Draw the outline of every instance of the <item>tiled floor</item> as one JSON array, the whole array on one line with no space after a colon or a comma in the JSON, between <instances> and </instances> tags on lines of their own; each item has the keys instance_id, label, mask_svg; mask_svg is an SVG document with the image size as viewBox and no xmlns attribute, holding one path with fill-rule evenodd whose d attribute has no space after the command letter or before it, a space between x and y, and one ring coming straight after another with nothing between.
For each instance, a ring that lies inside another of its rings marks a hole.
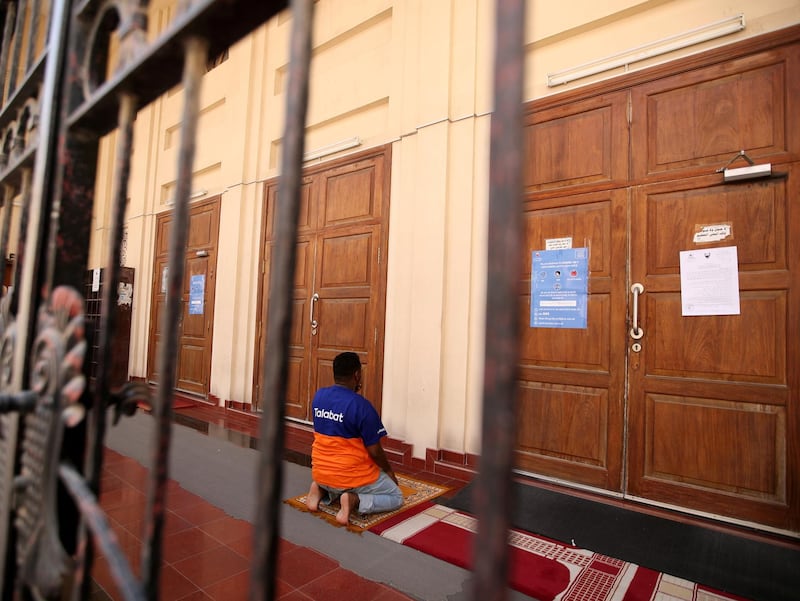
<instances>
[{"instance_id":1,"label":"tiled floor","mask_svg":"<svg viewBox=\"0 0 800 601\"><path fill-rule=\"evenodd\" d=\"M253 529L249 522L231 517L199 496L182 488L177 482L169 481L160 584L161 601L243 600L248 598ZM370 581L340 566L339 562L312 549L281 540L276 596L280 601L336 600L345 598L351 601L397 601L411 598L383 584ZM109 449L105 455L102 482L101 504L135 573L139 574L143 520L146 504L147 470L136 461ZM201 429L212 424L211 435L243 436L252 440L239 440L239 445L256 444L258 420L251 416L201 406L179 409L177 421ZM121 598L104 558L99 556L91 572L95 585L93 601ZM430 480L452 485L455 491L465 483L430 474L416 474Z\"/></svg>"},{"instance_id":2,"label":"tiled floor","mask_svg":"<svg viewBox=\"0 0 800 601\"><path fill-rule=\"evenodd\" d=\"M255 512L259 439L259 417L204 405L191 404L177 408L174 421L182 426L174 431L172 459L181 459L180 469L171 469L167 503L160 597L162 601L223 599L228 601L247 600L253 531L251 521ZM445 599L460 601L468 598L470 572L366 532L364 538L329 526L309 514L287 509L281 515L281 534L294 542L282 540L279 556L276 599L294 601L323 600L380 601L423 599L430 601ZM148 463L149 454L142 441L152 433L153 422L146 414L140 413L118 425L117 437L106 438L110 448L105 456L101 505L138 575L148 471L139 462ZM284 462L284 494L290 497L306 491L310 474L307 457L301 451L308 448L308 432L299 431L286 441L288 463ZM92 573L97 585L93 600L119 599L106 565L101 557ZM462 488L466 483L447 476L395 466L399 472L452 487L446 498ZM531 599L512 590L509 599Z\"/></svg>"}]
</instances>

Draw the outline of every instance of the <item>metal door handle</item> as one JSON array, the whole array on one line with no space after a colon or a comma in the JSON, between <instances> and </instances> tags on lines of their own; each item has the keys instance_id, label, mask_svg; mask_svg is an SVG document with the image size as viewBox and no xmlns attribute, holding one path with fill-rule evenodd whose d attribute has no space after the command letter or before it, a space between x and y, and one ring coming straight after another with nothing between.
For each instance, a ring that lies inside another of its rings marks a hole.
<instances>
[{"instance_id":1,"label":"metal door handle","mask_svg":"<svg viewBox=\"0 0 800 601\"><path fill-rule=\"evenodd\" d=\"M318 326L318 322L315 318L315 307L316 303L319 299L319 293L314 293L311 298L310 313L310 323L312 330L312 334L315 334Z\"/></svg>"},{"instance_id":2,"label":"metal door handle","mask_svg":"<svg viewBox=\"0 0 800 601\"><path fill-rule=\"evenodd\" d=\"M638 320L638 309L639 295L644 292L644 286L640 283L634 283L631 287L631 293L633 294L632 311L632 326L630 330L630 337L636 340L643 338L644 331L639 327Z\"/></svg>"}]
</instances>

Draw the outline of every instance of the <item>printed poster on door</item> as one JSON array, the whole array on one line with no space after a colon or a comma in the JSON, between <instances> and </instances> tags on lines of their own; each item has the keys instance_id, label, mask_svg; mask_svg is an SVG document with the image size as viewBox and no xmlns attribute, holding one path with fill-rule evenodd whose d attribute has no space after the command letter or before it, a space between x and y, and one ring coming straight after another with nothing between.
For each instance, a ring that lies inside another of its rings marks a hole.
<instances>
[{"instance_id":1,"label":"printed poster on door","mask_svg":"<svg viewBox=\"0 0 800 601\"><path fill-rule=\"evenodd\" d=\"M532 252L531 299L530 327L539 328L568 328L587 329L588 283L588 247L552 250L536 250Z\"/></svg>"},{"instance_id":2,"label":"printed poster on door","mask_svg":"<svg viewBox=\"0 0 800 601\"><path fill-rule=\"evenodd\" d=\"M204 299L205 275L200 274L198 275L192 275L190 281L189 310L189 315L202 315L204 310Z\"/></svg>"},{"instance_id":3,"label":"printed poster on door","mask_svg":"<svg viewBox=\"0 0 800 601\"><path fill-rule=\"evenodd\" d=\"M681 251L679 256L680 266L682 316L740 315L740 300L738 270L738 252L736 246Z\"/></svg>"}]
</instances>

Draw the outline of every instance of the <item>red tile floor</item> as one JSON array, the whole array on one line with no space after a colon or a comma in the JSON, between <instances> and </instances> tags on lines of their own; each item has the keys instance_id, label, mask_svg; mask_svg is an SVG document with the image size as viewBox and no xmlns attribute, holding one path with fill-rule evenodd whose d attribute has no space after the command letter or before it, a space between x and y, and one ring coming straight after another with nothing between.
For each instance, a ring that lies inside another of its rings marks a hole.
<instances>
[{"instance_id":1,"label":"red tile floor","mask_svg":"<svg viewBox=\"0 0 800 601\"><path fill-rule=\"evenodd\" d=\"M252 524L228 515L199 496L184 489L176 482L169 481L160 584L160 600L167 601L244 600L248 597L252 540ZM411 598L383 584L371 581L341 567L337 561L312 549L281 540L275 598L283 601L336 600L363 601L399 601ZM143 518L145 512L148 471L135 460L108 449L105 455L101 487L101 504L135 573L139 573ZM182 409L178 414L200 420L211 420L233 431L257 437L258 418L206 407ZM92 601L121 599L104 558L98 555L92 571L94 586ZM442 482L443 477L428 473L430 479L460 488L465 482L455 481Z\"/></svg>"}]
</instances>

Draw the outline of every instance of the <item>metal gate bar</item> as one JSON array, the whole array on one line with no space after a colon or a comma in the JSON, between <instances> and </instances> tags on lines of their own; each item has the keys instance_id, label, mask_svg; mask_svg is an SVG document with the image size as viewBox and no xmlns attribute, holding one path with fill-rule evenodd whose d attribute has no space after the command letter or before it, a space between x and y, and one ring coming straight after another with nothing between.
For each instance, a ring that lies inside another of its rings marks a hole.
<instances>
[{"instance_id":1,"label":"metal gate bar","mask_svg":"<svg viewBox=\"0 0 800 601\"><path fill-rule=\"evenodd\" d=\"M501 601L507 596L509 514L511 509L511 482L516 429L515 425L518 390L518 353L520 333L518 298L522 236L522 218L523 97L525 0L497 0L496 17L494 84L494 111L491 122L490 142L488 268L481 456L474 494L478 525L474 551L475 590L473 598L477 601Z\"/></svg>"},{"instance_id":2,"label":"metal gate bar","mask_svg":"<svg viewBox=\"0 0 800 601\"><path fill-rule=\"evenodd\" d=\"M119 270L115 266L121 265L121 246L123 233L133 136L133 123L136 111L136 100L132 95L126 94L120 98L120 108L111 210L111 232L105 272L107 279L102 291L97 364L94 397L92 403L98 410L89 411L84 475L88 489L95 496L99 494L103 455L103 444L106 426L106 413L104 409L107 399L111 398L110 381L110 367L112 363L111 340L116 328L116 313L113 309L120 278ZM83 519L79 527L76 588L73 592L73 599L86 598L89 594L89 574L93 560L93 550ZM134 396L144 400L147 392L138 388L133 391ZM106 552L106 556L114 557L113 553ZM125 400L119 398L118 403L122 404Z\"/></svg>"},{"instance_id":3,"label":"metal gate bar","mask_svg":"<svg viewBox=\"0 0 800 601\"><path fill-rule=\"evenodd\" d=\"M275 221L275 253L270 275L270 299L267 317L267 338L264 356L272 359L265 362L261 405L263 409L260 428L263 444L258 477L259 484L253 562L251 568L250 601L269 601L274 599L278 548L280 496L283 477L284 415L288 368L288 354L292 316L298 216L299 214L310 64L314 0L291 0L293 20L290 45L290 59L283 140L284 144Z\"/></svg>"},{"instance_id":4,"label":"metal gate bar","mask_svg":"<svg viewBox=\"0 0 800 601\"><path fill-rule=\"evenodd\" d=\"M168 478L168 468L173 410L173 397L176 375L179 320L182 314L182 300L184 277L184 260L188 234L192 166L194 160L196 133L199 116L200 87L207 60L207 45L203 39L192 37L186 41L184 78L184 106L178 163L178 173L170 241L167 296L163 319L167 335L159 349L159 379L157 396L153 412L156 419L157 441L153 451L151 479L148 491L147 508L142 554L142 577L146 585L148 599L157 599L161 559L161 547Z\"/></svg>"}]
</instances>

